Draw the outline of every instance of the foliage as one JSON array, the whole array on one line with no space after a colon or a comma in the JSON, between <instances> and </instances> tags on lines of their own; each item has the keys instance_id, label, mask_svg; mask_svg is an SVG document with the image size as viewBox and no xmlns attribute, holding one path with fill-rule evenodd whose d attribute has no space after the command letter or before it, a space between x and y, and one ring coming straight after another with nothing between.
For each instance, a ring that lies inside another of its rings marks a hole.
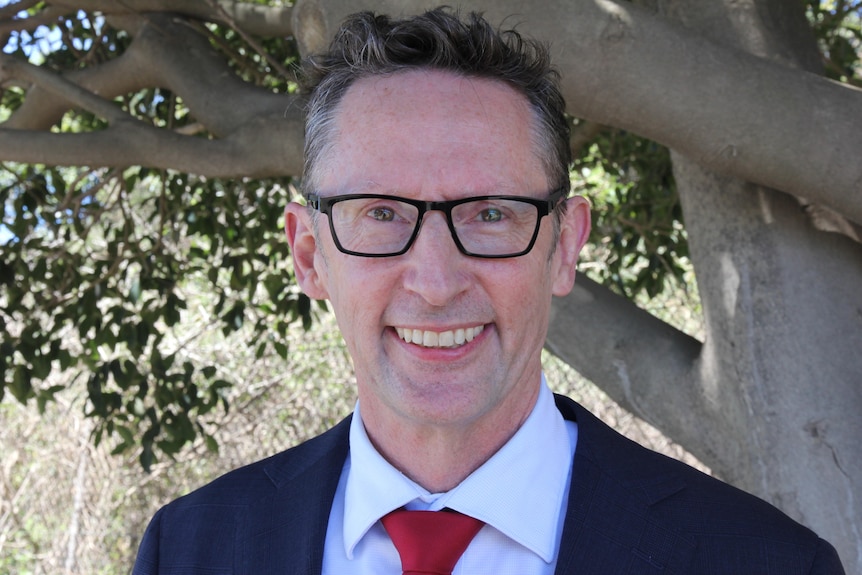
<instances>
[{"instance_id":1,"label":"foliage","mask_svg":"<svg viewBox=\"0 0 862 575\"><path fill-rule=\"evenodd\" d=\"M34 399L41 410L63 386L46 384L52 372L73 372L88 391L88 415L95 418L94 441L113 435L117 452L138 448L142 466L149 468L159 451L171 456L200 434L214 450L218 444L202 424L216 407L228 408L225 390L235 382L218 364L195 360L194 348L206 340L207 329L192 332L182 319L189 305L208 305L212 328L230 333L252 323L250 342L258 356L273 351L286 358L288 351L285 335L291 321L311 322L311 301L291 286L287 248L280 229L280 217L292 185L290 179L223 181L133 167L123 170L93 170L5 164L0 175L0 202L4 207L0 241L0 321L0 398L6 389L21 403ZM67 70L107 61L121 53L129 41L124 32L112 29L100 18L80 11L48 29L14 35L6 50L56 70ZM289 91L293 87L270 72L267 59L253 50L234 31L214 29L210 38L221 51L236 56L235 70L247 80L273 90ZM159 126L182 127L194 122L180 100L165 90L149 89L124 96L119 104L130 113ZM70 112L59 122L58 130L72 132L101 129L102 121L82 112ZM288 62L295 58L295 46L281 39L266 42L269 57ZM6 114L18 107L24 92L11 89L4 91L0 106ZM204 303L194 302L190 294L200 290L210 295Z\"/></svg>"},{"instance_id":2,"label":"foliage","mask_svg":"<svg viewBox=\"0 0 862 575\"><path fill-rule=\"evenodd\" d=\"M152 462L155 448L172 455L204 429L194 421L222 403L222 390L231 384L231 375L213 364L196 364L182 351L200 344L207 331L189 333L181 321L193 287L210 295L210 314L225 334L253 323L252 345L263 355L270 347L285 357L288 351L284 337L290 322L300 317L309 322L310 301L291 288L286 244L281 237L279 219L289 183L252 181L228 183L178 174L151 174L145 169L131 168L122 173L85 173L68 183L73 171L19 166L14 180L0 191L0 199L20 216L9 221L12 237L3 244L1 268L4 303L0 325L6 331L0 363L7 389L21 402L34 398L41 409L62 386L42 386L54 369L80 371L88 389L89 413L99 422L95 432L97 442L105 432L121 436L118 452L141 441L141 461L146 468Z\"/></svg>"},{"instance_id":3,"label":"foliage","mask_svg":"<svg viewBox=\"0 0 862 575\"><path fill-rule=\"evenodd\" d=\"M4 454L0 471L0 574L41 575L52 574L127 575L148 522L163 503L206 483L225 472L284 449L322 432L349 413L356 399L349 356L329 314L323 314L308 332L297 322L288 332L291 354L286 360L271 352L256 359L256 350L246 345L254 331L250 324L229 334L211 333L204 345L197 345L194 352L200 362L216 363L242 383L223 390L231 405L230 411L212 410L206 427L218 435L219 451L213 453L200 435L173 458L154 463L148 474L142 473L134 452L113 455L107 440L95 447L89 437L96 420L84 417L81 408L88 400L85 386L73 386L57 394L43 414L12 401L0 402L0 453ZM183 313L183 324L202 327L211 322L205 302L213 296L204 292ZM63 380L67 374L58 374L53 380Z\"/></svg>"},{"instance_id":4,"label":"foliage","mask_svg":"<svg viewBox=\"0 0 862 575\"><path fill-rule=\"evenodd\" d=\"M807 13L820 46L826 75L835 80L862 87L862 0L807 0Z\"/></svg>"},{"instance_id":5,"label":"foliage","mask_svg":"<svg viewBox=\"0 0 862 575\"><path fill-rule=\"evenodd\" d=\"M587 268L598 280L631 299L645 292L651 299L669 287L668 280L676 280L676 286L685 286L685 263L688 255L687 239L683 228L681 208L673 179L669 151L664 147L629 133L615 130L602 132L582 155L576 159L574 166L582 190L593 202L594 223L590 240L592 248L587 254Z\"/></svg>"}]
</instances>

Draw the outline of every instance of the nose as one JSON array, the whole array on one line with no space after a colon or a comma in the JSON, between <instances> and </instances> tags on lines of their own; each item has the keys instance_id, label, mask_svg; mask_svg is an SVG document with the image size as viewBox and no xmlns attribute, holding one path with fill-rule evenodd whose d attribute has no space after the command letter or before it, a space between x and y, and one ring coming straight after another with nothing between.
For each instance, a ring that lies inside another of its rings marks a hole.
<instances>
[{"instance_id":1,"label":"nose","mask_svg":"<svg viewBox=\"0 0 862 575\"><path fill-rule=\"evenodd\" d=\"M443 306L450 302L467 289L470 284L465 269L468 257L460 253L449 230L444 213L439 212L429 212L424 217L418 236L408 252L402 256L408 266L403 277L403 284L406 289L420 296L433 306Z\"/></svg>"}]
</instances>

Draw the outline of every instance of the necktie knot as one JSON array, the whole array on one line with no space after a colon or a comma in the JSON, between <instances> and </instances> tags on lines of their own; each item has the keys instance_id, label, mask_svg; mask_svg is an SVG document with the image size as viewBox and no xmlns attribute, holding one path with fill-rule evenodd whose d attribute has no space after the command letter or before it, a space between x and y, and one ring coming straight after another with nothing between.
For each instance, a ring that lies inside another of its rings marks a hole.
<instances>
[{"instance_id":1,"label":"necktie knot","mask_svg":"<svg viewBox=\"0 0 862 575\"><path fill-rule=\"evenodd\" d=\"M451 575L453 568L473 538L484 524L482 521L456 512L409 511L401 509L392 512L381 519L401 558L403 575Z\"/></svg>"}]
</instances>

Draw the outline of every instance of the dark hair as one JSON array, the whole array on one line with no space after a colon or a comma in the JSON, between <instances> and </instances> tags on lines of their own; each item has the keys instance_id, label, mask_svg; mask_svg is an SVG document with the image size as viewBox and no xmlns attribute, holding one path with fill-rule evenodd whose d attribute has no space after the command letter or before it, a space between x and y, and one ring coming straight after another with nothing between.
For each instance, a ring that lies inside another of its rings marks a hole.
<instances>
[{"instance_id":1,"label":"dark hair","mask_svg":"<svg viewBox=\"0 0 862 575\"><path fill-rule=\"evenodd\" d=\"M457 13L445 8L439 8L420 15L399 20L367 12L358 13L348 18L338 31L327 52L307 59L304 65L304 89L309 95L306 124L304 187L313 187L317 162L332 145L334 117L341 99L355 81L371 76L394 74L402 71L426 68L444 70L460 75L499 80L511 86L526 97L534 116L534 144L546 170L550 184L553 188L568 186L568 167L571 161L568 122L564 115L565 103L559 89L559 74L551 67L547 46L525 38L513 30L496 30L480 14L472 13L464 22Z\"/></svg>"}]
</instances>

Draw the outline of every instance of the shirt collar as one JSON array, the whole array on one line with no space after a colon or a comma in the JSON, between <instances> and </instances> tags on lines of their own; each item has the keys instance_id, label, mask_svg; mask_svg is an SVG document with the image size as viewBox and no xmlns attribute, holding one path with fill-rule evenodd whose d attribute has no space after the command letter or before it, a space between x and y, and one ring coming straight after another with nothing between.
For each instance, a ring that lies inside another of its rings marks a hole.
<instances>
[{"instance_id":1,"label":"shirt collar","mask_svg":"<svg viewBox=\"0 0 862 575\"><path fill-rule=\"evenodd\" d=\"M549 563L556 555L558 542L557 531L562 499L567 491L573 450L569 433L543 377L536 404L523 425L500 450L456 487L446 493L432 494L402 474L381 456L372 445L362 424L358 405L350 427L350 461L345 492L344 531L345 552L351 559L356 545L369 529L384 515L403 506L413 509L437 510L448 507L481 520L532 551Z\"/></svg>"}]
</instances>

